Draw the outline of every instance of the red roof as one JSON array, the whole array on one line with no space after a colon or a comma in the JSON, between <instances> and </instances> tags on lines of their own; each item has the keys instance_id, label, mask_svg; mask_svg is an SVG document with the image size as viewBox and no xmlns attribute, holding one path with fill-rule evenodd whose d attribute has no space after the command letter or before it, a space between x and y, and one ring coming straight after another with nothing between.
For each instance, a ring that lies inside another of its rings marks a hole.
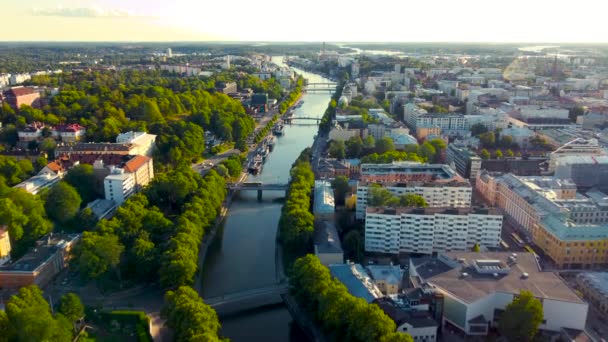
<instances>
[{"instance_id":1,"label":"red roof","mask_svg":"<svg viewBox=\"0 0 608 342\"><path fill-rule=\"evenodd\" d=\"M54 130L60 132L77 132L85 129L84 127L76 123L72 123L74 124L66 124L58 125L54 127Z\"/></svg>"},{"instance_id":2,"label":"red roof","mask_svg":"<svg viewBox=\"0 0 608 342\"><path fill-rule=\"evenodd\" d=\"M35 93L35 92L32 88L26 87L19 87L15 88L12 88L5 92L6 96L11 96L16 97L28 95Z\"/></svg>"},{"instance_id":3,"label":"red roof","mask_svg":"<svg viewBox=\"0 0 608 342\"><path fill-rule=\"evenodd\" d=\"M149 161L152 158L150 158L146 156L139 155L126 162L124 166L125 171L126 171L131 173L136 171Z\"/></svg>"}]
</instances>

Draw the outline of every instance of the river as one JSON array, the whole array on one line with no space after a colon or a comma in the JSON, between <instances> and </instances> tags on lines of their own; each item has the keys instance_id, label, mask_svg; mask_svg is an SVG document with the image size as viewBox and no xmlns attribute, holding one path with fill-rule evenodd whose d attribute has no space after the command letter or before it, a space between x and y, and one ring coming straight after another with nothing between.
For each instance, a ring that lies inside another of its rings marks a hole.
<instances>
[{"instance_id":1,"label":"river","mask_svg":"<svg viewBox=\"0 0 608 342\"><path fill-rule=\"evenodd\" d=\"M275 256L277 227L282 204L277 200L285 195L280 192L264 192L262 201L258 203L256 191L242 193L232 204L222 227L209 249L203 269L203 297L214 297L275 284L277 279ZM251 311L222 320L222 334L234 341L307 341L306 337L293 321L287 309L282 304L274 307ZM289 171L293 162L304 148L312 145L318 126L314 125L286 125L284 136L278 137L274 150L269 156L260 175L256 176L249 176L248 181L260 181L272 183L286 183L289 179ZM329 93L303 94L303 105L295 110L295 116L322 117L331 97ZM327 78L298 69L294 69L297 73L301 74L311 82L331 82ZM285 67L282 56L274 56L272 62Z\"/></svg>"}]
</instances>

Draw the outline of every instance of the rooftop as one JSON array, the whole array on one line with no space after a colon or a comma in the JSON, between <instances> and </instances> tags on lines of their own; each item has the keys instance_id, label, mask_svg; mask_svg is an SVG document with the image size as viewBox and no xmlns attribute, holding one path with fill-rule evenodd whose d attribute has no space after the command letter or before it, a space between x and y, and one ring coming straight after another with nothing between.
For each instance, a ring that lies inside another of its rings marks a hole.
<instances>
[{"instance_id":1,"label":"rooftop","mask_svg":"<svg viewBox=\"0 0 608 342\"><path fill-rule=\"evenodd\" d=\"M457 208L435 207L418 208L408 207L391 208L383 207L372 207L368 206L366 209L367 214L399 215L403 214L422 215L433 215L437 214L452 215L470 215L468 214L476 215L501 215L495 208L481 208L471 207Z\"/></svg>"},{"instance_id":2,"label":"rooftop","mask_svg":"<svg viewBox=\"0 0 608 342\"><path fill-rule=\"evenodd\" d=\"M369 272L372 278L377 281L379 280L383 280L389 283L397 284L401 283L403 275L403 271L399 265L369 265L365 267Z\"/></svg>"},{"instance_id":3,"label":"rooftop","mask_svg":"<svg viewBox=\"0 0 608 342\"><path fill-rule=\"evenodd\" d=\"M537 297L570 302L584 303L554 272L544 272L540 271L535 255L530 253L519 253L514 257L512 253L506 252L448 252L436 258L428 257L411 259L415 270L423 280L449 293L467 303L472 303L493 293L498 292L517 294L522 290L529 290ZM499 268L483 271L484 262L497 264Z\"/></svg>"},{"instance_id":4,"label":"rooftop","mask_svg":"<svg viewBox=\"0 0 608 342\"><path fill-rule=\"evenodd\" d=\"M346 286L351 295L364 299L369 303L382 296L381 292L377 288L373 283L363 267L358 264L330 264L329 268L332 275Z\"/></svg>"},{"instance_id":5,"label":"rooftop","mask_svg":"<svg viewBox=\"0 0 608 342\"><path fill-rule=\"evenodd\" d=\"M49 235L37 241L38 246L31 250L22 257L13 263L0 267L0 272L32 272L45 264L54 254L80 238L80 234L67 234L63 235Z\"/></svg>"},{"instance_id":6,"label":"rooftop","mask_svg":"<svg viewBox=\"0 0 608 342\"><path fill-rule=\"evenodd\" d=\"M324 221L315 223L315 228L314 243L317 253L343 253L339 236L337 230L335 226L332 222Z\"/></svg>"},{"instance_id":7,"label":"rooftop","mask_svg":"<svg viewBox=\"0 0 608 342\"><path fill-rule=\"evenodd\" d=\"M431 327L437 327L438 325L436 321L431 318L427 312L408 312L402 309L389 298L380 298L374 301L396 324L398 327L405 323L406 323L416 328Z\"/></svg>"},{"instance_id":8,"label":"rooftop","mask_svg":"<svg viewBox=\"0 0 608 342\"><path fill-rule=\"evenodd\" d=\"M112 200L101 199L97 199L89 203L88 203L86 208L90 208L97 219L107 218L112 211L116 208L116 203Z\"/></svg>"}]
</instances>

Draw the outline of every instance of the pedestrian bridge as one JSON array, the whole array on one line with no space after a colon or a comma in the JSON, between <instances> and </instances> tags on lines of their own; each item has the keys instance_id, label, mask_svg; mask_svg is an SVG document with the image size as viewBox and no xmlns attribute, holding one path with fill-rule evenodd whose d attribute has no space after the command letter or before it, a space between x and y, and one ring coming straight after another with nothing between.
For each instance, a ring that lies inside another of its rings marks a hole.
<instances>
[{"instance_id":1,"label":"pedestrian bridge","mask_svg":"<svg viewBox=\"0 0 608 342\"><path fill-rule=\"evenodd\" d=\"M284 303L281 295L288 293L288 284L284 283L280 283L265 287L242 291L221 296L206 298L204 298L204 302L208 305L214 308L219 317L236 314L240 312L256 309L262 307Z\"/></svg>"},{"instance_id":2,"label":"pedestrian bridge","mask_svg":"<svg viewBox=\"0 0 608 342\"><path fill-rule=\"evenodd\" d=\"M338 84L334 83L309 83L305 85L303 90L307 92L334 92Z\"/></svg>"},{"instance_id":3,"label":"pedestrian bridge","mask_svg":"<svg viewBox=\"0 0 608 342\"><path fill-rule=\"evenodd\" d=\"M261 202L263 194L263 191L282 191L286 192L288 188L288 184L276 183L250 182L243 182L239 183L234 183L226 184L226 187L233 192L237 192L251 190L257 191L257 197Z\"/></svg>"}]
</instances>

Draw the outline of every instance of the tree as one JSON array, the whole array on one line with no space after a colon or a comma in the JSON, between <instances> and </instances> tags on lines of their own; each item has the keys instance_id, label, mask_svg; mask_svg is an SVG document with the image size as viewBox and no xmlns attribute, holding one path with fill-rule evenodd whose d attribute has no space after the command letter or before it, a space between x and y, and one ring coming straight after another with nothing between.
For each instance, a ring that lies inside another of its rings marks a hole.
<instances>
[{"instance_id":1,"label":"tree","mask_svg":"<svg viewBox=\"0 0 608 342\"><path fill-rule=\"evenodd\" d=\"M480 245L476 243L473 247L472 250L474 252L480 252Z\"/></svg>"},{"instance_id":2,"label":"tree","mask_svg":"<svg viewBox=\"0 0 608 342\"><path fill-rule=\"evenodd\" d=\"M363 261L364 251L364 242L360 232L356 230L351 230L344 236L343 245L346 258L355 262L360 263Z\"/></svg>"},{"instance_id":3,"label":"tree","mask_svg":"<svg viewBox=\"0 0 608 342\"><path fill-rule=\"evenodd\" d=\"M374 148L375 148L375 140L373 136L369 135L363 140L363 145L366 150L370 150Z\"/></svg>"},{"instance_id":4,"label":"tree","mask_svg":"<svg viewBox=\"0 0 608 342\"><path fill-rule=\"evenodd\" d=\"M436 150L434 146L428 141L425 141L420 147L420 156L426 160L427 161L432 162L434 159L436 154Z\"/></svg>"},{"instance_id":5,"label":"tree","mask_svg":"<svg viewBox=\"0 0 608 342\"><path fill-rule=\"evenodd\" d=\"M118 238L115 234L105 234L101 235L94 232L83 232L82 241L77 256L77 260L78 268L82 276L86 278L96 278L110 270L116 268L120 261L120 258L124 250L124 246L120 242Z\"/></svg>"},{"instance_id":6,"label":"tree","mask_svg":"<svg viewBox=\"0 0 608 342\"><path fill-rule=\"evenodd\" d=\"M361 154L363 151L364 146L363 145L363 141L360 136L354 136L356 137L352 137L346 141L345 146L346 144L346 156L349 158L358 158Z\"/></svg>"},{"instance_id":7,"label":"tree","mask_svg":"<svg viewBox=\"0 0 608 342\"><path fill-rule=\"evenodd\" d=\"M442 157L447 147L447 146L446 142L442 139L437 138L429 141L429 142L435 149L435 154L433 160L434 163L439 163L443 162Z\"/></svg>"},{"instance_id":8,"label":"tree","mask_svg":"<svg viewBox=\"0 0 608 342\"><path fill-rule=\"evenodd\" d=\"M503 158L503 154L501 150L500 149L496 149L498 150L495 150L494 155L496 159L501 159Z\"/></svg>"},{"instance_id":9,"label":"tree","mask_svg":"<svg viewBox=\"0 0 608 342\"><path fill-rule=\"evenodd\" d=\"M490 154L488 150L484 148L480 153L480 157L485 160L489 159L491 155Z\"/></svg>"},{"instance_id":10,"label":"tree","mask_svg":"<svg viewBox=\"0 0 608 342\"><path fill-rule=\"evenodd\" d=\"M478 123L471 126L471 134L474 136L479 136L480 134L488 132L488 128L483 124L482 123Z\"/></svg>"},{"instance_id":11,"label":"tree","mask_svg":"<svg viewBox=\"0 0 608 342\"><path fill-rule=\"evenodd\" d=\"M165 296L165 304L162 309L161 314L166 320L167 326L171 328L175 334L175 341L220 341L218 334L221 326L216 312L202 300L195 290L190 287L183 286L173 291L168 291Z\"/></svg>"},{"instance_id":12,"label":"tree","mask_svg":"<svg viewBox=\"0 0 608 342\"><path fill-rule=\"evenodd\" d=\"M388 189L377 186L372 186L368 188L368 206L373 207L377 207L386 206L394 202L396 198L398 205L399 199L394 196Z\"/></svg>"},{"instance_id":13,"label":"tree","mask_svg":"<svg viewBox=\"0 0 608 342\"><path fill-rule=\"evenodd\" d=\"M382 154L395 149L393 141L390 137L385 136L381 139L377 140L375 146L376 153Z\"/></svg>"},{"instance_id":14,"label":"tree","mask_svg":"<svg viewBox=\"0 0 608 342\"><path fill-rule=\"evenodd\" d=\"M586 110L585 111L585 107L577 106L576 106L569 110L569 117L572 122L576 122L578 116L584 115Z\"/></svg>"},{"instance_id":15,"label":"tree","mask_svg":"<svg viewBox=\"0 0 608 342\"><path fill-rule=\"evenodd\" d=\"M505 310L501 315L499 322L499 332L510 341L530 341L534 338L543 319L543 307L541 301L535 298L531 291L521 290L519 296L516 296L510 304L508 304Z\"/></svg>"},{"instance_id":16,"label":"tree","mask_svg":"<svg viewBox=\"0 0 608 342\"><path fill-rule=\"evenodd\" d=\"M346 155L345 146L344 142L342 141L332 141L330 144L328 151L329 151L329 155L333 158L336 158L340 160L344 159Z\"/></svg>"},{"instance_id":17,"label":"tree","mask_svg":"<svg viewBox=\"0 0 608 342\"><path fill-rule=\"evenodd\" d=\"M65 342L72 341L73 336L72 331L72 326L66 318L60 314L54 316L48 303L42 296L42 292L37 286L33 285L21 288L17 294L11 297L6 306L6 319L9 323L9 327L8 331L4 331L3 337L7 340L34 342L39 341L52 341Z\"/></svg>"},{"instance_id":18,"label":"tree","mask_svg":"<svg viewBox=\"0 0 608 342\"><path fill-rule=\"evenodd\" d=\"M508 135L504 135L503 137L502 135L500 142L500 146L504 148L509 148L514 146L514 142L512 136Z\"/></svg>"},{"instance_id":19,"label":"tree","mask_svg":"<svg viewBox=\"0 0 608 342\"><path fill-rule=\"evenodd\" d=\"M332 187L334 190L336 198L336 203L344 203L346 193L350 190L350 187L348 183L349 179L345 176L337 176L332 182Z\"/></svg>"},{"instance_id":20,"label":"tree","mask_svg":"<svg viewBox=\"0 0 608 342\"><path fill-rule=\"evenodd\" d=\"M506 152L505 151L507 157L514 157L514 153L511 149L507 149Z\"/></svg>"},{"instance_id":21,"label":"tree","mask_svg":"<svg viewBox=\"0 0 608 342\"><path fill-rule=\"evenodd\" d=\"M53 138L45 138L39 143L38 148L42 151L49 153L55 149L57 144Z\"/></svg>"},{"instance_id":22,"label":"tree","mask_svg":"<svg viewBox=\"0 0 608 342\"><path fill-rule=\"evenodd\" d=\"M79 164L70 169L64 180L76 189L81 198L83 203L88 203L102 196L101 189L97 187L97 182L92 165L86 164Z\"/></svg>"},{"instance_id":23,"label":"tree","mask_svg":"<svg viewBox=\"0 0 608 342\"><path fill-rule=\"evenodd\" d=\"M487 132L479 135L479 137L480 141L485 148L492 147L494 147L496 143L496 139L495 134L494 132Z\"/></svg>"},{"instance_id":24,"label":"tree","mask_svg":"<svg viewBox=\"0 0 608 342\"><path fill-rule=\"evenodd\" d=\"M427 207L428 205L424 198L422 196L415 194L405 194L399 197L399 202L401 206L408 207Z\"/></svg>"},{"instance_id":25,"label":"tree","mask_svg":"<svg viewBox=\"0 0 608 342\"><path fill-rule=\"evenodd\" d=\"M82 202L81 198L76 189L63 180L50 189L45 196L45 208L48 216L54 221L63 224L69 221L77 214Z\"/></svg>"},{"instance_id":26,"label":"tree","mask_svg":"<svg viewBox=\"0 0 608 342\"><path fill-rule=\"evenodd\" d=\"M74 293L67 293L61 297L59 309L59 312L65 316L69 321L74 322L84 317L84 307L79 297Z\"/></svg>"}]
</instances>

